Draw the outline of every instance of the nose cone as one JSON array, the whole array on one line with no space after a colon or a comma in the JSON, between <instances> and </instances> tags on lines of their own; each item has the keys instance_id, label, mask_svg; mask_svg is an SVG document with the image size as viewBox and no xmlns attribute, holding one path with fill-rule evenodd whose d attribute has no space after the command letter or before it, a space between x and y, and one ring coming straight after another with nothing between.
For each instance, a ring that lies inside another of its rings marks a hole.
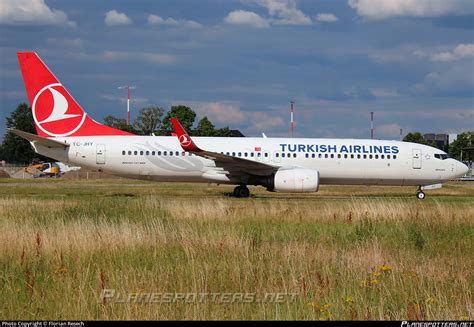
<instances>
[{"instance_id":1,"label":"nose cone","mask_svg":"<svg viewBox=\"0 0 474 327\"><path fill-rule=\"evenodd\" d=\"M468 166L464 164L461 162L457 161L456 170L457 175L459 176L463 176L467 174L469 170Z\"/></svg>"}]
</instances>

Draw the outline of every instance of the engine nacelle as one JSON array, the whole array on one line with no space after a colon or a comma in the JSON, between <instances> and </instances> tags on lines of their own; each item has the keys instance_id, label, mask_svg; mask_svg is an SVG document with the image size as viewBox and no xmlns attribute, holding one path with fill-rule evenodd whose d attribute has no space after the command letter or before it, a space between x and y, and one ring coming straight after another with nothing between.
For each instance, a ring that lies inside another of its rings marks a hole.
<instances>
[{"instance_id":1,"label":"engine nacelle","mask_svg":"<svg viewBox=\"0 0 474 327\"><path fill-rule=\"evenodd\" d=\"M273 191L284 192L317 192L319 188L319 172L315 170L303 168L291 168L287 169L281 169L276 172L274 177L273 186Z\"/></svg>"}]
</instances>

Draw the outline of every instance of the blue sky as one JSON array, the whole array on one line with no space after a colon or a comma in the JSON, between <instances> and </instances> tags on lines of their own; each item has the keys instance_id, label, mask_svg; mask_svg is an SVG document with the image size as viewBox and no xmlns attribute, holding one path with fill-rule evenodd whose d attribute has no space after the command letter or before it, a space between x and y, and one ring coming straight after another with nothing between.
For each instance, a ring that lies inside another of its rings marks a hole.
<instances>
[{"instance_id":1,"label":"blue sky","mask_svg":"<svg viewBox=\"0 0 474 327\"><path fill-rule=\"evenodd\" d=\"M324 0L210 0L114 1L2 0L0 7L0 135L5 133L3 120L19 103L27 100L16 56L17 51L36 51L91 117L101 122L105 115L126 116L125 91L116 88L129 83L138 87L133 91L132 118L143 106L159 106L167 110L174 104L190 105L200 117L206 115L219 127L228 126L239 129L247 136L258 136L263 131L269 136L289 136L289 101L295 101L296 136L308 137L368 138L370 134L370 110L375 112L375 137L383 139L398 139L400 127L406 133L410 131L459 133L474 128L474 2L470 0Z\"/></svg>"}]
</instances>

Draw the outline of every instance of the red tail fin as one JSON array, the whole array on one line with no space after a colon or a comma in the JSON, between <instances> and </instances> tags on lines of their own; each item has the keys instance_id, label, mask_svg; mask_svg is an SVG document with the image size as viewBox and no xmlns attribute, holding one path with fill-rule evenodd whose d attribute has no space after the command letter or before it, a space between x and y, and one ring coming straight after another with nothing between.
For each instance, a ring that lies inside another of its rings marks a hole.
<instances>
[{"instance_id":1,"label":"red tail fin","mask_svg":"<svg viewBox=\"0 0 474 327\"><path fill-rule=\"evenodd\" d=\"M38 135L46 137L77 136L112 135L134 135L129 133L106 126L99 123L90 118L51 72L48 68L34 52L18 52L18 57L27 93L32 110L34 120Z\"/></svg>"}]
</instances>

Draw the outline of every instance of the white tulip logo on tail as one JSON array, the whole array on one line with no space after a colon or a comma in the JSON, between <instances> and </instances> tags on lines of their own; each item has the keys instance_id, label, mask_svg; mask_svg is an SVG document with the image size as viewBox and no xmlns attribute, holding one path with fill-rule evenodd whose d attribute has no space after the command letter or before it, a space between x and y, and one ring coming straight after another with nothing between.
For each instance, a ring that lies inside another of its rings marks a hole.
<instances>
[{"instance_id":1,"label":"white tulip logo on tail","mask_svg":"<svg viewBox=\"0 0 474 327\"><path fill-rule=\"evenodd\" d=\"M75 102L60 83L55 83L46 86L37 93L32 104L32 111L34 120L37 126L46 134L57 137L71 135L79 129L85 121L86 115L80 107ZM67 101L69 97L71 101ZM70 106L70 102L74 105Z\"/></svg>"},{"instance_id":2,"label":"white tulip logo on tail","mask_svg":"<svg viewBox=\"0 0 474 327\"><path fill-rule=\"evenodd\" d=\"M182 145L182 146L186 147L190 145L191 144L191 140L189 138L186 134L184 134L179 137L179 140Z\"/></svg>"}]
</instances>

